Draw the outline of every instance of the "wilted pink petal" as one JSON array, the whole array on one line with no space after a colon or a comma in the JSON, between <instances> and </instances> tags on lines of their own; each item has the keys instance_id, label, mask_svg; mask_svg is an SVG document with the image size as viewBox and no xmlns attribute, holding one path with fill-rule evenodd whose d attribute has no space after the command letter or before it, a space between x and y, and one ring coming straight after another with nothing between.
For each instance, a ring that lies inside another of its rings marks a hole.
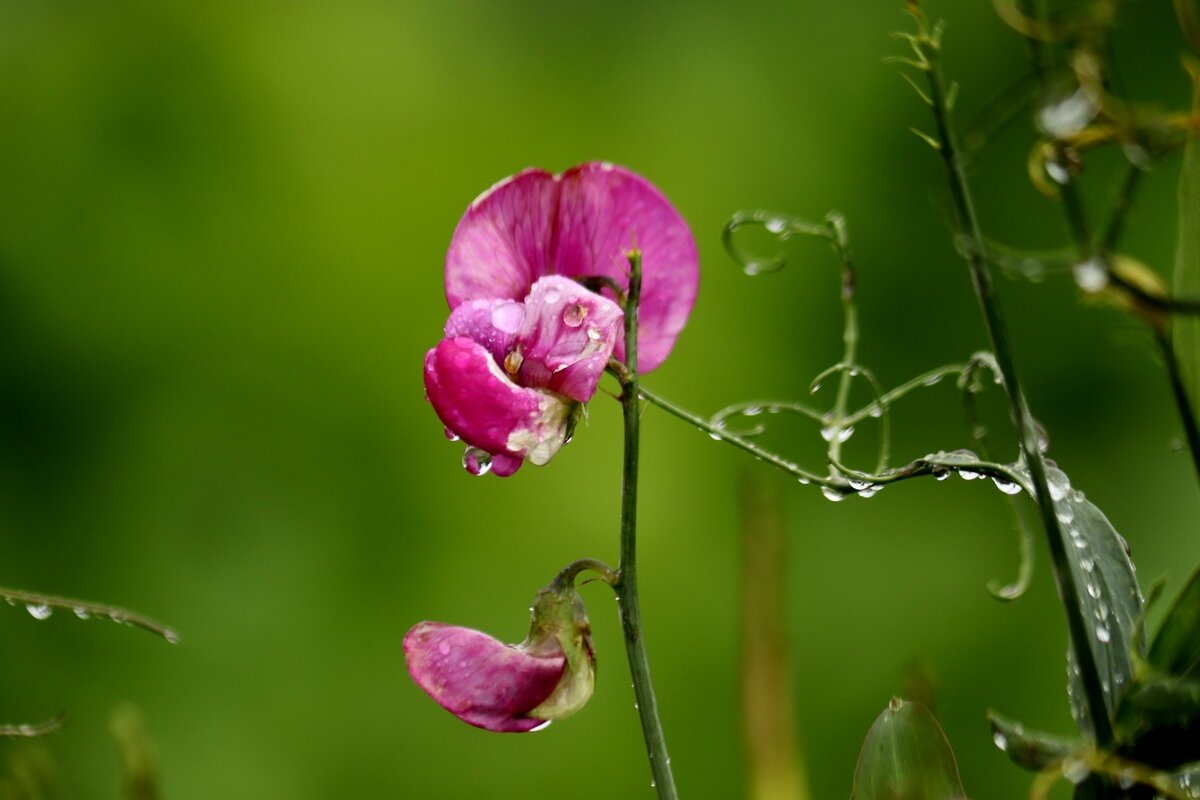
<instances>
[{"instance_id":1,"label":"wilted pink petal","mask_svg":"<svg viewBox=\"0 0 1200 800\"><path fill-rule=\"evenodd\" d=\"M597 385L611 355L624 314L616 303L586 289L568 278L550 276L537 280L526 300L524 323L514 342L522 357L517 379L524 386L545 387L580 402L587 402L595 393Z\"/></svg>"},{"instance_id":2,"label":"wilted pink petal","mask_svg":"<svg viewBox=\"0 0 1200 800\"><path fill-rule=\"evenodd\" d=\"M494 456L500 455L529 460L539 465L547 462L565 441L571 409L563 400L548 391L518 386L502 371L488 350L471 338L460 336L446 339L427 353L425 364L425 384L427 396L444 425L468 444L481 449Z\"/></svg>"},{"instance_id":3,"label":"wilted pink petal","mask_svg":"<svg viewBox=\"0 0 1200 800\"><path fill-rule=\"evenodd\" d=\"M628 286L627 251L636 246L642 253L643 284L639 317L639 370L647 373L667 357L694 304L698 282L698 263L695 244L685 221L653 184L621 167L594 162L580 165L557 176L533 168L500 183L474 201L458 224L446 257L446 292L452 309L472 299L517 299L524 296L538 277L553 274L579 278L605 276L623 288Z\"/></svg>"},{"instance_id":4,"label":"wilted pink petal","mask_svg":"<svg viewBox=\"0 0 1200 800\"><path fill-rule=\"evenodd\" d=\"M525 716L549 697L557 687L566 667L566 659L562 652L538 655L504 644L479 631L438 623L422 622L412 628L404 638L404 651L409 672L416 683L438 703L456 716L474 726L498 732L526 732L545 724L544 720Z\"/></svg>"}]
</instances>

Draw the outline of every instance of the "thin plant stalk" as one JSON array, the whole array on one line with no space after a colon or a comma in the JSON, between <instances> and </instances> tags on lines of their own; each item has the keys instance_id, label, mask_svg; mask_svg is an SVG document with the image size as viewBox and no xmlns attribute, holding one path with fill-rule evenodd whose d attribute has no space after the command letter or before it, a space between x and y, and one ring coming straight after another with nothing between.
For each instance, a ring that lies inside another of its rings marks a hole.
<instances>
[{"instance_id":1,"label":"thin plant stalk","mask_svg":"<svg viewBox=\"0 0 1200 800\"><path fill-rule=\"evenodd\" d=\"M760 474L743 474L740 483L741 560L740 564L742 693L743 727L749 800L810 800L805 764L801 752L793 708L793 687L786 626L787 542L782 498L777 482L769 482Z\"/></svg>"},{"instance_id":2,"label":"thin plant stalk","mask_svg":"<svg viewBox=\"0 0 1200 800\"><path fill-rule=\"evenodd\" d=\"M637 576L636 525L639 448L640 395L638 389L637 356L638 309L641 286L641 254L636 249L628 252L630 271L624 323L625 362L621 377L622 387L621 399L624 422L624 451L620 533L620 557L616 579L612 584L616 593L635 697L652 774L652 784L661 800L677 800L677 793L653 687L643 635Z\"/></svg>"},{"instance_id":3,"label":"thin plant stalk","mask_svg":"<svg viewBox=\"0 0 1200 800\"><path fill-rule=\"evenodd\" d=\"M929 85L929 98L938 131L934 142L945 166L958 232L965 240L965 253L973 284L997 364L1001 372L1020 446L1034 490L1047 541L1057 588L1066 613L1069 636L1080 672L1097 745L1107 748L1113 741L1113 730L1087 628L1067 556L1065 537L1058 520L1050 493L1036 425L1021 388L1000 305L994 290L986 247L977 218L950 117L945 90L936 59L940 45L936 32L932 37L925 33L923 18L919 18L921 53L928 59L923 66Z\"/></svg>"}]
</instances>

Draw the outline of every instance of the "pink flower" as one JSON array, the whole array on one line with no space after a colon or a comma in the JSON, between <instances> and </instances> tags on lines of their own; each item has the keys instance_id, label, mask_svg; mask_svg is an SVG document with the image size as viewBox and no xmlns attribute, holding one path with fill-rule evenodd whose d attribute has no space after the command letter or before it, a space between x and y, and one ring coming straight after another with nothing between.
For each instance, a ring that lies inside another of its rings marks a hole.
<instances>
[{"instance_id":1,"label":"pink flower","mask_svg":"<svg viewBox=\"0 0 1200 800\"><path fill-rule=\"evenodd\" d=\"M639 368L644 373L657 367L669 353L693 306L699 278L695 245L686 223L658 190L635 173L607 164L585 163L557 176L534 168L500 182L474 201L458 224L447 255L446 292L452 310L443 341L426 355L425 391L450 435L469 444L464 464L471 472L510 475L526 460L545 465L570 437L581 408L593 395L610 356L623 356L623 317L613 285L624 292L628 285L628 252L636 247L641 252L643 277L639 317ZM599 294L573 280L586 280Z\"/></svg>"},{"instance_id":2,"label":"pink flower","mask_svg":"<svg viewBox=\"0 0 1200 800\"><path fill-rule=\"evenodd\" d=\"M533 607L533 619L529 636L520 645L506 645L479 631L440 623L420 622L406 634L403 645L410 676L426 693L455 716L471 725L497 732L528 732L575 713L589 700L594 686L594 657L590 637L590 626L575 588L552 585L540 591Z\"/></svg>"}]
</instances>

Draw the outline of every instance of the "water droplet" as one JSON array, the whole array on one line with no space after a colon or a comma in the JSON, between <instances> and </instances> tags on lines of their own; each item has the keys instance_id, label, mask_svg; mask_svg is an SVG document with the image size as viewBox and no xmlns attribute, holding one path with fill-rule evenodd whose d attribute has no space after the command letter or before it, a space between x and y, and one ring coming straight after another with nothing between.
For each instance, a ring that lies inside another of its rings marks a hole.
<instances>
[{"instance_id":1,"label":"water droplet","mask_svg":"<svg viewBox=\"0 0 1200 800\"><path fill-rule=\"evenodd\" d=\"M882 490L883 486L878 484L873 484L862 489L858 492L858 496L864 499L868 499L872 497Z\"/></svg>"},{"instance_id":2,"label":"water droplet","mask_svg":"<svg viewBox=\"0 0 1200 800\"><path fill-rule=\"evenodd\" d=\"M548 304L555 304L561 299L561 295L557 290L551 289L544 294L544 301Z\"/></svg>"},{"instance_id":3,"label":"water droplet","mask_svg":"<svg viewBox=\"0 0 1200 800\"><path fill-rule=\"evenodd\" d=\"M171 644L178 644L181 640L181 636L173 629L168 628L162 633L167 642Z\"/></svg>"},{"instance_id":4,"label":"water droplet","mask_svg":"<svg viewBox=\"0 0 1200 800\"><path fill-rule=\"evenodd\" d=\"M81 607L77 607L73 609L73 611L76 617L82 620L86 620L90 618L91 614L86 608Z\"/></svg>"},{"instance_id":5,"label":"water droplet","mask_svg":"<svg viewBox=\"0 0 1200 800\"><path fill-rule=\"evenodd\" d=\"M26 609L31 616L38 620L44 620L52 616L53 610L48 604L42 603L30 603L26 605Z\"/></svg>"},{"instance_id":6,"label":"water droplet","mask_svg":"<svg viewBox=\"0 0 1200 800\"><path fill-rule=\"evenodd\" d=\"M519 330L524 320L525 308L523 304L515 302L507 302L494 307L491 314L492 325L497 329L506 334L514 334Z\"/></svg>"},{"instance_id":7,"label":"water droplet","mask_svg":"<svg viewBox=\"0 0 1200 800\"><path fill-rule=\"evenodd\" d=\"M928 388L937 384L942 380L943 376L942 374L938 373L929 376L922 381L922 384Z\"/></svg>"},{"instance_id":8,"label":"water droplet","mask_svg":"<svg viewBox=\"0 0 1200 800\"><path fill-rule=\"evenodd\" d=\"M546 729L552 724L552 720L548 720L529 730L529 732L538 732L542 731Z\"/></svg>"},{"instance_id":9,"label":"water droplet","mask_svg":"<svg viewBox=\"0 0 1200 800\"><path fill-rule=\"evenodd\" d=\"M452 442L458 441L460 437L449 428L445 426L444 430L444 434L447 439Z\"/></svg>"},{"instance_id":10,"label":"water droplet","mask_svg":"<svg viewBox=\"0 0 1200 800\"><path fill-rule=\"evenodd\" d=\"M473 475L478 476L486 475L492 468L491 454L479 448L468 446L464 452L462 463L465 469Z\"/></svg>"},{"instance_id":11,"label":"water droplet","mask_svg":"<svg viewBox=\"0 0 1200 800\"><path fill-rule=\"evenodd\" d=\"M856 479L851 477L848 481L850 487L856 491L860 491L871 486L870 481Z\"/></svg>"},{"instance_id":12,"label":"water droplet","mask_svg":"<svg viewBox=\"0 0 1200 800\"><path fill-rule=\"evenodd\" d=\"M764 226L767 231L776 234L782 233L786 228L786 220L778 217L773 217L765 221Z\"/></svg>"},{"instance_id":13,"label":"water droplet","mask_svg":"<svg viewBox=\"0 0 1200 800\"><path fill-rule=\"evenodd\" d=\"M996 487L1003 493L1007 495L1014 495L1020 493L1021 489L1020 485L1014 482L1009 481L993 476L992 480Z\"/></svg>"},{"instance_id":14,"label":"water droplet","mask_svg":"<svg viewBox=\"0 0 1200 800\"><path fill-rule=\"evenodd\" d=\"M1044 163L1045 171L1052 181L1061 185L1067 184L1070 179L1070 172L1065 166L1056 161L1048 158Z\"/></svg>"},{"instance_id":15,"label":"water droplet","mask_svg":"<svg viewBox=\"0 0 1200 800\"><path fill-rule=\"evenodd\" d=\"M833 502L839 502L845 499L847 495L846 492L835 487L826 485L827 486L822 486L821 491L825 498Z\"/></svg>"},{"instance_id":16,"label":"water droplet","mask_svg":"<svg viewBox=\"0 0 1200 800\"><path fill-rule=\"evenodd\" d=\"M1087 778L1090 773L1090 769L1085 761L1074 757L1069 757L1063 760L1061 768L1065 778L1074 784L1078 784Z\"/></svg>"},{"instance_id":17,"label":"water droplet","mask_svg":"<svg viewBox=\"0 0 1200 800\"><path fill-rule=\"evenodd\" d=\"M943 467L932 467L931 469L932 473L937 481L944 481L951 475L950 470Z\"/></svg>"},{"instance_id":18,"label":"water droplet","mask_svg":"<svg viewBox=\"0 0 1200 800\"><path fill-rule=\"evenodd\" d=\"M565 308L562 314L562 320L564 325L571 328L575 328L579 327L587 316L589 311L588 307L578 303L574 303Z\"/></svg>"},{"instance_id":19,"label":"water droplet","mask_svg":"<svg viewBox=\"0 0 1200 800\"><path fill-rule=\"evenodd\" d=\"M1052 500L1056 502L1063 500L1066 496L1070 489L1069 481L1065 473L1060 470L1049 470L1047 474L1047 481L1050 495Z\"/></svg>"},{"instance_id":20,"label":"water droplet","mask_svg":"<svg viewBox=\"0 0 1200 800\"><path fill-rule=\"evenodd\" d=\"M1002 751L1006 751L1008 746L1007 736L999 731L993 733L993 740L996 747Z\"/></svg>"},{"instance_id":21,"label":"water droplet","mask_svg":"<svg viewBox=\"0 0 1200 800\"><path fill-rule=\"evenodd\" d=\"M975 480L981 477L980 473L971 470L963 469L959 469L958 473L963 479L968 481Z\"/></svg>"},{"instance_id":22,"label":"water droplet","mask_svg":"<svg viewBox=\"0 0 1200 800\"><path fill-rule=\"evenodd\" d=\"M828 426L821 429L821 434L823 439L828 442L844 443L854 434L854 426L848 426L846 427Z\"/></svg>"},{"instance_id":23,"label":"water droplet","mask_svg":"<svg viewBox=\"0 0 1200 800\"><path fill-rule=\"evenodd\" d=\"M1101 593L1098 585L1092 581L1089 580L1086 584L1086 588L1089 595L1095 599L1100 599Z\"/></svg>"},{"instance_id":24,"label":"water droplet","mask_svg":"<svg viewBox=\"0 0 1200 800\"><path fill-rule=\"evenodd\" d=\"M744 416L750 417L757 416L763 413L764 409L760 406L748 406L740 412Z\"/></svg>"},{"instance_id":25,"label":"water droplet","mask_svg":"<svg viewBox=\"0 0 1200 800\"><path fill-rule=\"evenodd\" d=\"M1121 789L1129 789L1135 784L1135 779L1133 771L1127 767L1119 771L1117 777L1118 783Z\"/></svg>"},{"instance_id":26,"label":"water droplet","mask_svg":"<svg viewBox=\"0 0 1200 800\"><path fill-rule=\"evenodd\" d=\"M815 394L820 391L821 387L821 383L815 383L810 388L810 393Z\"/></svg>"},{"instance_id":27,"label":"water droplet","mask_svg":"<svg viewBox=\"0 0 1200 800\"><path fill-rule=\"evenodd\" d=\"M1097 109L1087 91L1080 87L1072 93L1048 102L1039 109L1037 115L1038 124L1051 137L1061 139L1077 132L1087 126L1097 113Z\"/></svg>"},{"instance_id":28,"label":"water droplet","mask_svg":"<svg viewBox=\"0 0 1200 800\"><path fill-rule=\"evenodd\" d=\"M796 481L802 485L808 485L812 482L809 479L803 476L799 476Z\"/></svg>"},{"instance_id":29,"label":"water droplet","mask_svg":"<svg viewBox=\"0 0 1200 800\"><path fill-rule=\"evenodd\" d=\"M1074 519L1074 509L1070 504L1062 503L1055 506L1056 515L1059 521L1064 524L1070 524Z\"/></svg>"},{"instance_id":30,"label":"water droplet","mask_svg":"<svg viewBox=\"0 0 1200 800\"><path fill-rule=\"evenodd\" d=\"M1096 259L1090 259L1074 266L1073 272L1076 283L1083 291L1090 293L1100 292L1108 283L1108 275L1106 266Z\"/></svg>"},{"instance_id":31,"label":"water droplet","mask_svg":"<svg viewBox=\"0 0 1200 800\"><path fill-rule=\"evenodd\" d=\"M1108 643L1110 640L1110 630L1106 627L1100 626L1096 628L1096 635L1099 642L1104 643Z\"/></svg>"},{"instance_id":32,"label":"water droplet","mask_svg":"<svg viewBox=\"0 0 1200 800\"><path fill-rule=\"evenodd\" d=\"M448 656L452 650L450 643L445 641L439 642L438 649L439 653L444 656Z\"/></svg>"},{"instance_id":33,"label":"water droplet","mask_svg":"<svg viewBox=\"0 0 1200 800\"><path fill-rule=\"evenodd\" d=\"M599 330L593 326L589 326L586 330L586 334L588 339L593 341L597 341L601 338L601 334Z\"/></svg>"}]
</instances>

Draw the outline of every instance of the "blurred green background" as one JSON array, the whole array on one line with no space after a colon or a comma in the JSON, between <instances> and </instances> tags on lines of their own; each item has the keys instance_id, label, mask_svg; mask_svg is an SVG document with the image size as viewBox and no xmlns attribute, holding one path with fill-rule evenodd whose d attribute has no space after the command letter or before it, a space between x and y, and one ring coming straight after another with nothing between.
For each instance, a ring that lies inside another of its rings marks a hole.
<instances>
[{"instance_id":1,"label":"blurred green background","mask_svg":"<svg viewBox=\"0 0 1200 800\"><path fill-rule=\"evenodd\" d=\"M738 399L797 396L841 351L836 265L824 245L794 242L792 270L757 280L743 277L722 251L717 234L733 210L761 206L818 218L832 207L845 212L859 266L863 358L888 385L986 346L974 298L940 217L940 162L908 129L928 113L883 57L902 48L888 34L909 25L897 2L441 2L3 2L0 16L0 584L105 600L156 615L183 631L179 647L108 623L0 612L0 722L38 721L66 709L71 725L42 744L55 763L62 798L117 798L119 764L108 728L111 709L128 701L143 710L168 798L260 798L651 797L612 594L586 586L600 661L596 694L586 711L535 736L494 736L456 722L406 678L400 639L421 618L451 621L519 641L534 591L577 556L616 560L620 451L619 406L598 395L585 428L548 468L526 468L510 480L471 478L423 398L420 364L445 320L441 265L453 226L471 199L493 182L530 164L560 170L590 158L621 162L656 182L691 222L702 256L701 297L672 357L645 385L705 414ZM1020 797L1029 780L992 747L984 715L989 706L1054 732L1072 730L1064 692L1065 628L1042 549L1030 595L1008 606L988 597L986 581L1016 575L1015 537L1004 497L989 484L915 481L834 506L810 488L787 484L796 708L815 798L847 797L860 739L891 695L924 674L972 798ZM1081 304L1067 276L1040 284L1001 282L1028 395L1052 437L1051 454L1129 538L1144 581L1166 574L1177 588L1196 560L1196 489L1163 373L1143 326L1116 311ZM685 798L738 798L745 780L738 722L737 479L784 479L655 409L644 413L641 530L645 632L678 781ZM1024 163L1032 138L1022 125L1000 137L973 173L985 230L1018 246L1055 246L1065 239L1059 209L1028 186ZM967 120L1026 68L1024 45L984 3L941 3L929 12L947 17L946 70L961 82L960 116ZM1130 3L1114 50L1128 93L1178 108L1189 98L1168 3ZM940 385L899 407L896 459L969 444L952 386ZM1176 159L1149 175L1127 239L1129 250L1168 276L1174 244ZM1098 158L1083 177L1093 211L1106 201L1117 158ZM775 441L821 466L816 432L798 428ZM869 465L874 433L865 429L848 444L850 458ZM0 765L28 746L0 741Z\"/></svg>"}]
</instances>

